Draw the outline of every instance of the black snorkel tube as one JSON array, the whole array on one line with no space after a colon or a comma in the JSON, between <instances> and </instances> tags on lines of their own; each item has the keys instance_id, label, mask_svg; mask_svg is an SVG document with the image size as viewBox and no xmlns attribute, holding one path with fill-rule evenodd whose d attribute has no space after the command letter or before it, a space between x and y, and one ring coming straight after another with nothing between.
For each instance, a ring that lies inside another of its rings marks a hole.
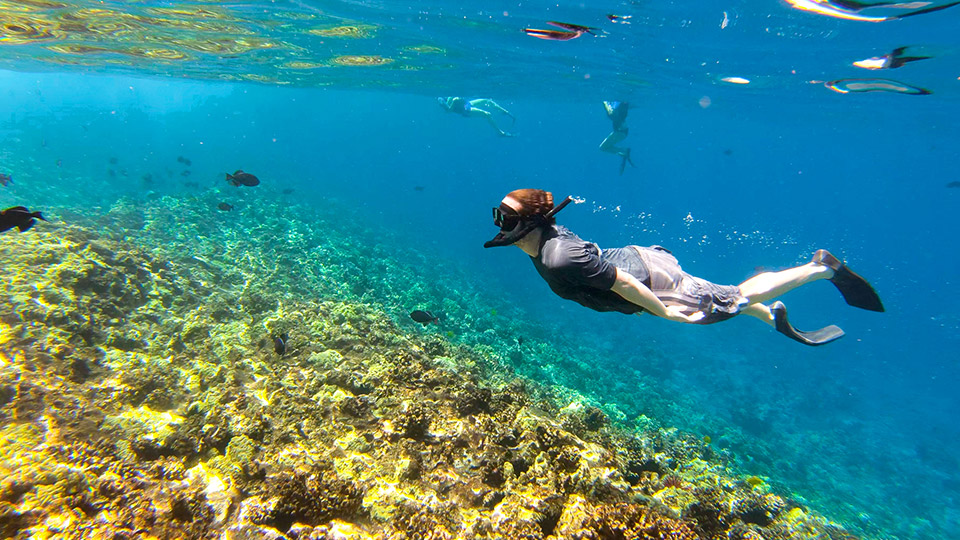
<instances>
[{"instance_id":1,"label":"black snorkel tube","mask_svg":"<svg viewBox=\"0 0 960 540\"><path fill-rule=\"evenodd\" d=\"M535 229L542 226L549 224L555 215L573 201L572 197L568 196L559 204L545 214L537 214L522 218L515 228L510 231L505 231L501 230L494 238L484 244L484 248L498 247L511 245L523 238Z\"/></svg>"}]
</instances>

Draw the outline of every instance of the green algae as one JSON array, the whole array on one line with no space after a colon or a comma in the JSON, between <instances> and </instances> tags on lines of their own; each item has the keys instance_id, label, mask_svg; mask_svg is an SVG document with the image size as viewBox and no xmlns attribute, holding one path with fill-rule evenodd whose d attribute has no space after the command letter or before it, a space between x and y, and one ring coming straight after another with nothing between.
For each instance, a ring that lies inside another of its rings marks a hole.
<instances>
[{"instance_id":1,"label":"green algae","mask_svg":"<svg viewBox=\"0 0 960 540\"><path fill-rule=\"evenodd\" d=\"M195 201L167 198L155 204L118 204L106 215L114 223L139 223L143 236L117 241L118 232L78 220L57 238L41 231L19 238L19 250L9 249L9 236L0 237L0 249L9 254L16 270L0 291L17 316L2 320L0 381L9 397L2 402L3 472L13 473L12 463L25 464L3 489L21 494L1 516L12 536L52 536L81 523L91 534L144 529L159 537L215 537L227 531L237 535L350 531L353 537L466 538L600 538L643 534L653 538L690 538L721 533L735 538L812 538L832 531L830 523L774 493L756 493L738 481L698 438L603 401L600 388L558 384L586 373L588 367L569 360L557 345L528 339L536 357L555 358L562 369L545 370L511 355L515 345L502 337L526 333L513 316L472 315L477 291L442 289L365 239L360 226L350 236L329 227L320 234L267 208L252 211L264 227L240 234L235 226L220 222L201 235L195 224L203 221ZM424 333L393 306L412 305L425 294L439 295L459 339ZM355 268L373 266L373 258L393 280L377 284L356 279ZM273 351L270 334L288 331L292 350L281 358Z\"/></svg>"}]
</instances>

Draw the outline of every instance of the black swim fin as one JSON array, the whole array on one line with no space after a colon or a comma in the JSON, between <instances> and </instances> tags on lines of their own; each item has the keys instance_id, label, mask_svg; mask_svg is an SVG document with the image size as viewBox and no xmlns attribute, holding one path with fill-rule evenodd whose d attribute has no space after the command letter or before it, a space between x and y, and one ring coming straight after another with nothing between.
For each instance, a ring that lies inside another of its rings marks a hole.
<instances>
[{"instance_id":1,"label":"black swim fin","mask_svg":"<svg viewBox=\"0 0 960 540\"><path fill-rule=\"evenodd\" d=\"M826 250L820 249L813 255L812 262L822 264L834 270L834 275L830 280L841 293L848 304L855 307L877 312L885 311L879 296L870 284L863 278L852 271L842 262Z\"/></svg>"},{"instance_id":2,"label":"black swim fin","mask_svg":"<svg viewBox=\"0 0 960 540\"><path fill-rule=\"evenodd\" d=\"M788 321L786 307L782 302L776 301L769 307L774 316L775 326L777 331L794 340L806 345L813 346L823 345L839 339L845 335L841 329L833 324L815 331L806 332L795 329Z\"/></svg>"}]
</instances>

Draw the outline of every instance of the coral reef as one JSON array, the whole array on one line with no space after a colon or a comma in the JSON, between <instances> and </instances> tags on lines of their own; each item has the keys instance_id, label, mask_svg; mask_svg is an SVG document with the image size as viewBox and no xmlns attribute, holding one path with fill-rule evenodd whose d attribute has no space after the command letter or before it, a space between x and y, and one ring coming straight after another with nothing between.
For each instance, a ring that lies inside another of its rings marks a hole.
<instances>
[{"instance_id":1,"label":"coral reef","mask_svg":"<svg viewBox=\"0 0 960 540\"><path fill-rule=\"evenodd\" d=\"M459 341L422 331L373 300L433 287L375 244L362 250L331 227L321 237L266 210L252 217L263 229L242 231L225 223L201 236L190 218L190 203L168 197L152 205L119 204L101 219L81 218L55 232L0 237L0 250L13 271L0 285L0 298L11 307L0 319L0 533L10 537L132 537L143 534L160 538L485 538L568 539L835 538L843 529L772 492L764 482L753 487L727 468L699 437L648 422L640 429L617 421L621 414L548 377L545 384L515 371L510 355L495 351L488 323L467 312L472 292L446 293L448 312L462 313L452 332L473 337ZM289 334L286 353L276 354L270 335ZM359 268L380 268L381 283L353 272ZM120 229L139 225L143 232L134 239L121 239ZM549 352L549 345L530 339L528 349Z\"/></svg>"}]
</instances>

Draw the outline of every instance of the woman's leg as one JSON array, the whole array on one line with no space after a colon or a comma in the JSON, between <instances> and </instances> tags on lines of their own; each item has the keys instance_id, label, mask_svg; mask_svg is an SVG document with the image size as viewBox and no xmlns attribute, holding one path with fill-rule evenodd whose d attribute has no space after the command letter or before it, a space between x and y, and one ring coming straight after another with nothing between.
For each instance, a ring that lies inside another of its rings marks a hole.
<instances>
[{"instance_id":1,"label":"woman's leg","mask_svg":"<svg viewBox=\"0 0 960 540\"><path fill-rule=\"evenodd\" d=\"M487 98L480 98L470 101L471 107L478 107L497 111L508 116L513 119L515 119L512 114L497 103L491 99Z\"/></svg>"},{"instance_id":2,"label":"woman's leg","mask_svg":"<svg viewBox=\"0 0 960 540\"><path fill-rule=\"evenodd\" d=\"M739 285L741 294L749 300L750 304L762 303L782 295L802 285L819 280L832 278L835 273L832 269L822 264L812 262L804 265L777 272L768 272L762 273L747 280Z\"/></svg>"},{"instance_id":3,"label":"woman's leg","mask_svg":"<svg viewBox=\"0 0 960 540\"><path fill-rule=\"evenodd\" d=\"M605 152L614 153L618 155L625 155L628 149L617 147L616 144L624 140L627 135L620 131L612 131L600 145L600 150Z\"/></svg>"},{"instance_id":4,"label":"woman's leg","mask_svg":"<svg viewBox=\"0 0 960 540\"><path fill-rule=\"evenodd\" d=\"M503 137L508 134L497 126L492 114L487 111L475 107L471 105L469 113L471 117L485 118L494 129Z\"/></svg>"}]
</instances>

